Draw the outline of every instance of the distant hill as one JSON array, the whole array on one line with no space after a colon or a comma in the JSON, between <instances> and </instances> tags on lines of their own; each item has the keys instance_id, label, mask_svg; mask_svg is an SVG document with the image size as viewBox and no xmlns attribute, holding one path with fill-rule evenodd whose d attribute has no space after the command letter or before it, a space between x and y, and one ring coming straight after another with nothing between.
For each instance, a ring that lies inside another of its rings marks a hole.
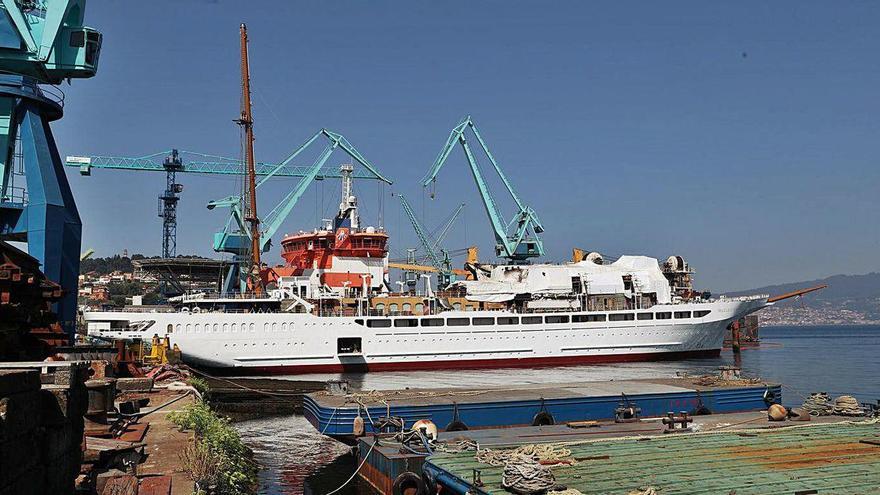
<instances>
[{"instance_id":1,"label":"distant hill","mask_svg":"<svg viewBox=\"0 0 880 495\"><path fill-rule=\"evenodd\" d=\"M880 273L874 272L862 275L836 275L821 279L767 286L744 291L725 293L732 296L761 293L777 295L801 289L824 284L829 285L826 289L806 295L799 299L791 299L778 303L779 306L804 306L817 309L833 309L837 310L846 309L859 312L872 319L880 319Z\"/></svg>"}]
</instances>

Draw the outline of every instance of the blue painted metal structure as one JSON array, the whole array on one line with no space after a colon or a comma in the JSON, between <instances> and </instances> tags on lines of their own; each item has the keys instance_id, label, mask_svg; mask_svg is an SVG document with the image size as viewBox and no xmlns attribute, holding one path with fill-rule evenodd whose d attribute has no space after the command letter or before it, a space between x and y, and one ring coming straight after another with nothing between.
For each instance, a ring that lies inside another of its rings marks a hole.
<instances>
[{"instance_id":1,"label":"blue painted metal structure","mask_svg":"<svg viewBox=\"0 0 880 495\"><path fill-rule=\"evenodd\" d=\"M422 186L426 187L436 180L437 175L457 143L462 146L494 233L496 244L495 248L496 256L503 257L514 263L523 263L534 257L542 256L545 252L539 234L545 231L536 213L531 207L524 204L493 156L470 116L466 116L451 132L446 143L428 173L422 181ZM518 209L509 222L505 220L472 151L465 134L469 127L477 141L515 203Z\"/></svg>"},{"instance_id":2,"label":"blue painted metal structure","mask_svg":"<svg viewBox=\"0 0 880 495\"><path fill-rule=\"evenodd\" d=\"M609 419L614 418L614 413L621 401L621 395L575 396L542 400L538 398L524 400L489 400L481 402L477 399L455 404L391 405L390 414L404 419L408 426L421 419L429 419L442 429L453 420L457 406L458 418L470 428L485 428L524 425L531 425L536 414L542 411L551 413L557 424L570 421ZM773 404L781 402L781 385L769 385L674 392L627 394L627 398L641 408L643 416L660 416L669 411L693 411L702 405L715 413L735 412L766 409L768 397ZM351 437L353 421L359 415L364 419L367 433L373 432L368 416L376 419L389 413L384 405L368 407L369 414L356 404L338 408L321 405L311 394L304 397L304 416L318 430L329 436L340 437Z\"/></svg>"},{"instance_id":3,"label":"blue painted metal structure","mask_svg":"<svg viewBox=\"0 0 880 495\"><path fill-rule=\"evenodd\" d=\"M353 177L358 178L375 179L390 185L393 182L382 174L342 135L323 127L279 164L265 170L264 176L256 183L257 188L271 178L291 169L291 162L323 136L328 142L310 167L298 167L301 179L297 184L260 222L262 228L260 235L262 252L268 251L271 246L271 239L283 223L312 182L332 176L323 171L327 161L336 149L340 149L365 169L355 173ZM223 292L229 294L235 292L236 285L241 292L246 291L245 274L241 266L248 261L248 250L251 244L250 231L244 223L240 196L230 196L209 203L207 208L225 207L231 209L230 216L223 230L214 235L213 249L217 252L229 253L234 256L234 261L224 281ZM341 173L337 171L337 177L342 177Z\"/></svg>"},{"instance_id":4,"label":"blue painted metal structure","mask_svg":"<svg viewBox=\"0 0 880 495\"><path fill-rule=\"evenodd\" d=\"M165 172L164 159L178 150L167 150L139 157L103 156L66 156L66 166L79 168L81 175L91 175L92 169L106 169ZM189 159L183 160L178 172L223 175L235 175L240 176L243 172L242 160L220 156L180 150L180 155L192 155L203 159L197 160ZM259 161L256 165L256 172L257 176L303 177L310 171L311 167L288 164L284 165ZM322 170L317 174L316 179L338 178L342 177L337 169L327 168ZM372 179L376 177L371 172L355 169L353 178Z\"/></svg>"},{"instance_id":5,"label":"blue painted metal structure","mask_svg":"<svg viewBox=\"0 0 880 495\"><path fill-rule=\"evenodd\" d=\"M77 293L81 239L81 222L49 124L62 117L64 97L59 88L41 85L57 84L66 79L91 77L96 73L102 40L100 33L83 25L85 0L45 0L41 2L25 2L2 0L0 4L0 70L4 73L0 78L0 204L0 239L27 242L29 254L39 260L46 277L60 284L66 293L54 309L64 330L72 337L75 333ZM16 183L16 177L23 177L25 186Z\"/></svg>"}]
</instances>

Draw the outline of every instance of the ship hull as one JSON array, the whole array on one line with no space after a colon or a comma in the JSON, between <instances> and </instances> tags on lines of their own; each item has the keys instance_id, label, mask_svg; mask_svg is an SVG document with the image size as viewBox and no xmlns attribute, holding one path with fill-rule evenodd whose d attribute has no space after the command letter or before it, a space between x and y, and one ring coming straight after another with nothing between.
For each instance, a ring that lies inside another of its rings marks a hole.
<instances>
[{"instance_id":1,"label":"ship hull","mask_svg":"<svg viewBox=\"0 0 880 495\"><path fill-rule=\"evenodd\" d=\"M233 374L294 374L415 370L531 367L712 357L720 353L726 329L731 322L766 305L765 299L683 304L659 305L645 310L573 313L520 314L499 311L447 312L435 316L361 317L320 317L309 314L275 313L165 313L109 312L84 314L91 335L115 338L151 338L154 334L167 337L180 347L185 362ZM127 328L139 325L143 327L134 332Z\"/></svg>"},{"instance_id":2,"label":"ship hull","mask_svg":"<svg viewBox=\"0 0 880 495\"><path fill-rule=\"evenodd\" d=\"M716 358L722 351L717 349L645 353L613 354L602 356L576 356L506 359L473 359L457 361L435 361L404 363L365 363L349 364L260 366L215 368L210 366L203 366L219 375L233 375L237 376L248 375L260 376L265 375L284 375L365 373L370 372L457 370L516 368L533 368L635 362L672 361L678 360Z\"/></svg>"}]
</instances>

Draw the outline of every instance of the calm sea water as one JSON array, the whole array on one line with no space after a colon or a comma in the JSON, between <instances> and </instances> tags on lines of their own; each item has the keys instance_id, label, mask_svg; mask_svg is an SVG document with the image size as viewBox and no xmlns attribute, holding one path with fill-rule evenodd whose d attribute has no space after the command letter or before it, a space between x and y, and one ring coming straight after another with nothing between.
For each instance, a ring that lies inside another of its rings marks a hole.
<instances>
[{"instance_id":1,"label":"calm sea water","mask_svg":"<svg viewBox=\"0 0 880 495\"><path fill-rule=\"evenodd\" d=\"M309 379L346 378L354 386L366 389L391 389L409 386L459 387L500 386L517 384L544 383L675 376L676 372L687 372L692 374L715 373L719 365L740 364L744 374L784 383L783 401L787 404L799 404L811 391L825 391L832 395L851 394L864 401L880 399L880 326L824 326L820 327L767 327L761 329L762 346L743 350L740 361L736 361L731 351L724 351L719 358L650 363L639 363L516 370L494 370L375 373L360 375L309 375ZM346 446L322 436L301 416L286 416L242 422L237 427L263 467L260 477L262 494L325 494L339 487L354 471L356 465ZM369 492L368 488L356 479L337 493L350 495Z\"/></svg>"}]
</instances>

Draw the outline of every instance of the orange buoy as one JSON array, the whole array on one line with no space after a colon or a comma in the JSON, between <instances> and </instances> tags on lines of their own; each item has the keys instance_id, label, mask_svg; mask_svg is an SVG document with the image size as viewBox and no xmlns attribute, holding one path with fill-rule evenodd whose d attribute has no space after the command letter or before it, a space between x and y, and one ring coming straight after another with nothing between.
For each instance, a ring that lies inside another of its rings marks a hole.
<instances>
[{"instance_id":1,"label":"orange buoy","mask_svg":"<svg viewBox=\"0 0 880 495\"><path fill-rule=\"evenodd\" d=\"M768 409L768 418L773 421L783 421L787 416L788 412L785 407L779 404L772 404Z\"/></svg>"},{"instance_id":2,"label":"orange buoy","mask_svg":"<svg viewBox=\"0 0 880 495\"><path fill-rule=\"evenodd\" d=\"M412 431L418 431L424 428L425 430L425 435L430 439L437 439L438 430L435 424L431 421L426 419L416 421L411 428Z\"/></svg>"},{"instance_id":3,"label":"orange buoy","mask_svg":"<svg viewBox=\"0 0 880 495\"><path fill-rule=\"evenodd\" d=\"M365 431L365 424L363 419L361 416L357 416L353 421L352 432L355 437L360 437L364 435Z\"/></svg>"}]
</instances>

